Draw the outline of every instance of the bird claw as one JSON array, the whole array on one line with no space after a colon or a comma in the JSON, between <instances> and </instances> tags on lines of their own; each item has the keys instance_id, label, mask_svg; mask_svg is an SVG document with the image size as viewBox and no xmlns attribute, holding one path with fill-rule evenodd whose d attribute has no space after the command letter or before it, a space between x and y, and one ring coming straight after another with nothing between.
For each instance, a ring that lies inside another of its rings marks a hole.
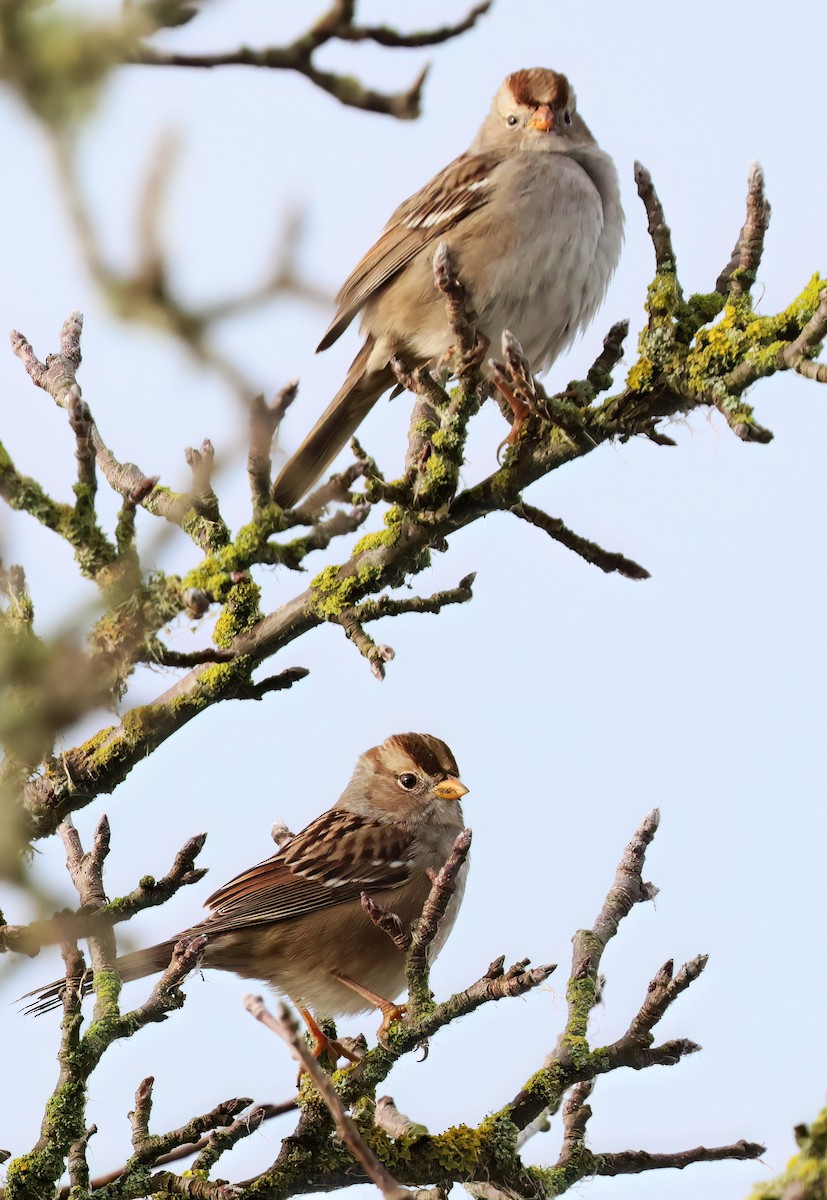
<instances>
[{"instance_id":1,"label":"bird claw","mask_svg":"<svg viewBox=\"0 0 827 1200\"><path fill-rule=\"evenodd\" d=\"M407 1005L399 1005L390 1002L386 1002L380 1007L383 1015L381 1024L377 1032L377 1040L383 1045L387 1046L387 1036L390 1030L391 1025L396 1021L403 1019L407 1011Z\"/></svg>"},{"instance_id":2,"label":"bird claw","mask_svg":"<svg viewBox=\"0 0 827 1200\"><path fill-rule=\"evenodd\" d=\"M498 373L494 378L494 385L505 400L513 415L512 425L507 437L498 445L496 455L498 464L501 464L501 453L504 447L514 445L519 437L523 424L535 409L513 389L503 376Z\"/></svg>"},{"instance_id":3,"label":"bird claw","mask_svg":"<svg viewBox=\"0 0 827 1200\"><path fill-rule=\"evenodd\" d=\"M362 1062L361 1056L355 1053L337 1039L328 1037L319 1029L311 1032L313 1043L310 1049L313 1057L317 1060L326 1059L329 1069L337 1071L339 1059L344 1058L348 1060L348 1064L345 1070L352 1070ZM300 1088L303 1077L307 1072L303 1065L297 1075L296 1086Z\"/></svg>"}]
</instances>

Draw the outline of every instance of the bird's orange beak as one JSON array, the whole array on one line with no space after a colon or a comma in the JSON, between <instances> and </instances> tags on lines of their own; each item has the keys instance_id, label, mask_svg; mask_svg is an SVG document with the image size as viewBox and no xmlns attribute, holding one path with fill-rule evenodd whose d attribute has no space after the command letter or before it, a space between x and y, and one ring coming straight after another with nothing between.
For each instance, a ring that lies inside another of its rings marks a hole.
<instances>
[{"instance_id":1,"label":"bird's orange beak","mask_svg":"<svg viewBox=\"0 0 827 1200\"><path fill-rule=\"evenodd\" d=\"M460 780L454 777L450 777L436 785L433 790L435 795L444 800L453 801L459 801L461 797L468 793L468 790Z\"/></svg>"},{"instance_id":2,"label":"bird's orange beak","mask_svg":"<svg viewBox=\"0 0 827 1200\"><path fill-rule=\"evenodd\" d=\"M554 115L549 105L540 105L534 112L529 122L530 126L539 131L546 132L553 128L555 123Z\"/></svg>"}]
</instances>

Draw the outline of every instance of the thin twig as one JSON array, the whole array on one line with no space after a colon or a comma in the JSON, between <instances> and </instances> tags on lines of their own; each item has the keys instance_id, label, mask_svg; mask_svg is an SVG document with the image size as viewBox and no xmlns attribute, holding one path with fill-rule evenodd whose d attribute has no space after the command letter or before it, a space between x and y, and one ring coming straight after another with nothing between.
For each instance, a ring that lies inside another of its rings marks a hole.
<instances>
[{"instance_id":1,"label":"thin twig","mask_svg":"<svg viewBox=\"0 0 827 1200\"><path fill-rule=\"evenodd\" d=\"M655 251L657 272L675 273L675 258L671 238L671 231L665 220L664 211L649 172L641 163L635 162L634 174L638 192L647 213L648 229Z\"/></svg>"},{"instance_id":2,"label":"thin twig","mask_svg":"<svg viewBox=\"0 0 827 1200\"><path fill-rule=\"evenodd\" d=\"M387 910L366 892L362 892L360 897L362 908L371 921L389 937L398 950L404 953L409 949L411 942L411 933L403 924L400 917L394 912Z\"/></svg>"},{"instance_id":3,"label":"thin twig","mask_svg":"<svg viewBox=\"0 0 827 1200\"><path fill-rule=\"evenodd\" d=\"M298 1024L287 1006L280 1001L277 1018L268 1011L261 997L249 994L244 997L244 1006L253 1016L285 1041L292 1056L312 1079L327 1107L344 1142L370 1178L380 1189L387 1200L407 1200L409 1193L396 1182L365 1142L351 1117L346 1112L330 1079L313 1056L301 1036Z\"/></svg>"},{"instance_id":4,"label":"thin twig","mask_svg":"<svg viewBox=\"0 0 827 1200\"><path fill-rule=\"evenodd\" d=\"M236 699L260 701L267 694L289 689L297 682L307 677L310 673L308 669L303 667L292 667L284 670L276 675L268 677L261 681L238 684L234 694Z\"/></svg>"},{"instance_id":5,"label":"thin twig","mask_svg":"<svg viewBox=\"0 0 827 1200\"><path fill-rule=\"evenodd\" d=\"M364 474L367 464L365 459L360 458L342 472L334 474L307 497L302 504L291 511L287 527L294 525L314 525L322 511L331 503L350 503L353 483ZM364 505L366 512L370 510L370 505Z\"/></svg>"},{"instance_id":6,"label":"thin twig","mask_svg":"<svg viewBox=\"0 0 827 1200\"><path fill-rule=\"evenodd\" d=\"M200 448L189 447L185 448L185 460L191 469L193 480L193 496L198 499L200 510L214 520L219 520L218 501L211 483L215 457L215 452L212 442L208 439L204 439Z\"/></svg>"},{"instance_id":7,"label":"thin twig","mask_svg":"<svg viewBox=\"0 0 827 1200\"><path fill-rule=\"evenodd\" d=\"M749 291L754 283L763 252L764 242L770 219L771 209L764 192L764 175L759 163L755 162L750 166L746 206L746 217L729 262L716 281L716 291L721 294L736 297Z\"/></svg>"},{"instance_id":8,"label":"thin twig","mask_svg":"<svg viewBox=\"0 0 827 1200\"><path fill-rule=\"evenodd\" d=\"M68 870L78 892L81 906L91 912L104 909L108 903L103 882L103 865L110 849L110 829L108 819L104 813L99 820L93 837L92 850L85 854L79 836L70 818L63 821L58 831L66 851ZM94 932L87 935L93 974L110 971L118 954L111 923L99 923ZM96 997L95 1020L111 1015L116 1009L116 1002L105 989Z\"/></svg>"},{"instance_id":9,"label":"thin twig","mask_svg":"<svg viewBox=\"0 0 827 1200\"><path fill-rule=\"evenodd\" d=\"M413 119L419 115L421 94L425 76L424 70L408 90L399 93L387 94L366 87L351 75L340 75L322 70L314 63L313 54L332 40L351 42L368 41L381 46L397 48L420 48L440 44L459 36L473 27L490 6L491 0L478 4L460 21L428 31L404 34L383 26L357 26L353 19L353 4L336 0L331 9L316 20L312 28L288 45L257 50L247 47L215 54L188 54L165 52L144 44L131 54L129 61L145 65L202 68L241 65L267 69L287 69L297 71L345 105L391 115L399 119Z\"/></svg>"},{"instance_id":10,"label":"thin twig","mask_svg":"<svg viewBox=\"0 0 827 1200\"><path fill-rule=\"evenodd\" d=\"M594 1156L594 1173L598 1175L614 1176L624 1174L636 1174L645 1171L669 1168L682 1169L694 1163L736 1160L755 1160L765 1154L766 1148L763 1144L748 1142L743 1139L731 1145L707 1148L699 1146L693 1149L674 1153L652 1153L645 1151L629 1151L617 1153L604 1153Z\"/></svg>"},{"instance_id":11,"label":"thin twig","mask_svg":"<svg viewBox=\"0 0 827 1200\"><path fill-rule=\"evenodd\" d=\"M67 409L70 425L76 437L76 456L78 467L78 484L90 490L93 495L96 488L95 452L91 434L92 428L92 419L88 406L81 396L76 384L70 389L67 401Z\"/></svg>"},{"instance_id":12,"label":"thin twig","mask_svg":"<svg viewBox=\"0 0 827 1200\"><path fill-rule=\"evenodd\" d=\"M296 1110L298 1106L295 1098L280 1104L263 1104L255 1106L248 1114L242 1114L222 1132L229 1135L238 1125L241 1131L239 1136L245 1136L244 1131L245 1124L251 1134L265 1121ZM215 1139L221 1136L212 1131L196 1140L184 1143L169 1151L154 1158L152 1166L159 1167L183 1160L215 1145ZM125 1164L120 1167L92 1179L89 1186L93 1190L98 1190L122 1178L127 1168ZM59 1193L58 1200L70 1200L70 1187L63 1187Z\"/></svg>"},{"instance_id":13,"label":"thin twig","mask_svg":"<svg viewBox=\"0 0 827 1200\"><path fill-rule=\"evenodd\" d=\"M7 950L33 955L37 953L41 947L72 938L87 938L102 927L109 928L115 924L131 919L137 912L163 904L181 888L198 882L207 874L207 868L195 868L195 860L206 840L206 833L189 838L177 853L170 871L159 880L146 875L131 892L124 896L90 909L85 903L81 910L73 913L57 913L51 918L24 926L8 926L0 928L0 952Z\"/></svg>"},{"instance_id":14,"label":"thin twig","mask_svg":"<svg viewBox=\"0 0 827 1200\"><path fill-rule=\"evenodd\" d=\"M384 595L374 600L363 601L354 612L361 623L365 623L387 617L413 613L438 613L448 605L466 603L473 598L472 586L476 577L475 572L463 577L456 588L448 589L435 593L429 597L413 597L400 600Z\"/></svg>"},{"instance_id":15,"label":"thin twig","mask_svg":"<svg viewBox=\"0 0 827 1200\"><path fill-rule=\"evenodd\" d=\"M210 522L190 521L193 497L153 486L147 491L148 477L135 464L119 462L105 444L88 409L88 436L94 445L97 464L111 486L119 495L180 526L204 549L211 549L214 532ZM81 395L74 375L80 362L80 337L82 329L82 314L73 311L64 323L60 332L60 353L49 356L45 365L39 361L24 335L12 330L11 341L13 352L23 362L30 377L37 386L48 392L56 403L67 410Z\"/></svg>"},{"instance_id":16,"label":"thin twig","mask_svg":"<svg viewBox=\"0 0 827 1200\"><path fill-rule=\"evenodd\" d=\"M421 915L415 923L407 956L406 969L409 996L408 1009L408 1020L414 1024L429 1006L430 991L428 981L428 952L436 936L451 899L456 890L458 876L468 857L472 837L470 829L465 828L456 838L448 860L432 879L432 885Z\"/></svg>"},{"instance_id":17,"label":"thin twig","mask_svg":"<svg viewBox=\"0 0 827 1200\"><path fill-rule=\"evenodd\" d=\"M587 373L587 381L593 386L596 395L609 390L612 385L612 372L618 364L623 356L625 340L629 331L629 320L624 320L614 323L604 339L602 351Z\"/></svg>"},{"instance_id":18,"label":"thin twig","mask_svg":"<svg viewBox=\"0 0 827 1200\"><path fill-rule=\"evenodd\" d=\"M505 1111L518 1129L524 1128L543 1113L559 1104L566 1087L618 1066L614 1059L610 1068L608 1057L593 1058L588 1048L587 1035L589 1017L598 997L598 973L602 955L608 943L615 935L621 922L636 904L652 900L659 889L643 881L642 872L646 849L656 834L660 817L659 810L654 809L644 819L623 854L605 901L591 929L578 931L573 938L572 965L567 991L567 1017L565 1029L555 1049L547 1056L542 1069L535 1075L532 1087L517 1094Z\"/></svg>"},{"instance_id":19,"label":"thin twig","mask_svg":"<svg viewBox=\"0 0 827 1200\"><path fill-rule=\"evenodd\" d=\"M299 383L298 379L292 379L278 392L271 404L267 404L261 394L254 397L251 403L249 424L250 440L247 467L253 503L254 514L258 514L270 501L271 477L271 452L273 438L286 412L297 396Z\"/></svg>"},{"instance_id":20,"label":"thin twig","mask_svg":"<svg viewBox=\"0 0 827 1200\"><path fill-rule=\"evenodd\" d=\"M616 572L627 578L634 580L642 580L650 577L650 573L643 567L619 553L606 551L595 543L576 534L564 524L563 520L551 516L533 506L522 501L511 509L512 513L540 529L585 560L607 573Z\"/></svg>"},{"instance_id":21,"label":"thin twig","mask_svg":"<svg viewBox=\"0 0 827 1200\"><path fill-rule=\"evenodd\" d=\"M354 609L346 609L336 618L336 622L342 627L347 637L356 647L369 663L372 675L380 681L385 679L385 664L395 658L395 652L390 646L377 644L363 628L360 622L358 610Z\"/></svg>"},{"instance_id":22,"label":"thin twig","mask_svg":"<svg viewBox=\"0 0 827 1200\"><path fill-rule=\"evenodd\" d=\"M439 1029L460 1017L468 1014L484 1004L502 999L521 996L544 983L556 969L556 964L549 964L531 968L529 959L520 960L508 968L504 969L504 956L493 961L482 977L468 987L452 995L449 1000L435 1006L418 1020L419 1036L430 1037Z\"/></svg>"}]
</instances>

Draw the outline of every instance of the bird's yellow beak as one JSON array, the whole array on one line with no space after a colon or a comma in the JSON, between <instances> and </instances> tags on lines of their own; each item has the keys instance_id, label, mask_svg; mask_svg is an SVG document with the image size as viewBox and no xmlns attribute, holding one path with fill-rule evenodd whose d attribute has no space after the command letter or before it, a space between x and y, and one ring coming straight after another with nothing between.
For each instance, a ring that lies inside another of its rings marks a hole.
<instances>
[{"instance_id":1,"label":"bird's yellow beak","mask_svg":"<svg viewBox=\"0 0 827 1200\"><path fill-rule=\"evenodd\" d=\"M534 112L529 122L531 127L540 131L546 132L553 128L555 123L554 115L549 105L540 105Z\"/></svg>"},{"instance_id":2,"label":"bird's yellow beak","mask_svg":"<svg viewBox=\"0 0 827 1200\"><path fill-rule=\"evenodd\" d=\"M468 789L458 778L452 777L441 782L434 787L434 794L441 799L451 801L458 801L463 796L468 793Z\"/></svg>"}]
</instances>

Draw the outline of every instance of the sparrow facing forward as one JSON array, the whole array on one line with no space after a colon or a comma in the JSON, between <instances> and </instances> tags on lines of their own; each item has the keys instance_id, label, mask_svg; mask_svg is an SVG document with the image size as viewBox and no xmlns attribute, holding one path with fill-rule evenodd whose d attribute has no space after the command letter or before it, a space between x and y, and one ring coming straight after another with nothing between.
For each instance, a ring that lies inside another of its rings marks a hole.
<instances>
[{"instance_id":1,"label":"sparrow facing forward","mask_svg":"<svg viewBox=\"0 0 827 1200\"><path fill-rule=\"evenodd\" d=\"M366 891L385 909L397 914L406 929L419 917L432 884L427 871L438 871L447 860L464 820L458 800L466 793L453 754L444 742L427 734L395 734L359 757L353 776L336 804L285 843L274 856L238 875L207 899L210 916L165 942L118 958L116 967L125 982L166 969L179 939L207 935L202 965L265 981L296 1004L314 1033L319 1032L311 1012L319 1019L359 1013L379 1006L387 1020L400 1012L391 1002L405 987L405 956L363 911L360 896ZM464 892L467 861L458 873L457 886L429 955L433 961L451 930ZM38 1014L59 1005L65 980L31 993L37 997L27 1010ZM83 980L83 994L91 990L91 980Z\"/></svg>"},{"instance_id":2,"label":"sparrow facing forward","mask_svg":"<svg viewBox=\"0 0 827 1200\"><path fill-rule=\"evenodd\" d=\"M396 380L389 362L397 354L411 367L425 364L434 367L453 341L442 298L434 283L431 259L439 242L447 242L477 318L477 332L498 348L505 328L520 341L534 372L546 370L593 318L604 297L619 258L624 228L616 169L610 157L600 149L576 109L574 92L564 74L538 67L510 74L497 92L490 111L469 148L394 212L379 238L354 269L337 295L338 312L317 349L330 347L359 312L365 341L337 395L277 478L273 498L283 507L293 506L318 479L379 398Z\"/></svg>"}]
</instances>

